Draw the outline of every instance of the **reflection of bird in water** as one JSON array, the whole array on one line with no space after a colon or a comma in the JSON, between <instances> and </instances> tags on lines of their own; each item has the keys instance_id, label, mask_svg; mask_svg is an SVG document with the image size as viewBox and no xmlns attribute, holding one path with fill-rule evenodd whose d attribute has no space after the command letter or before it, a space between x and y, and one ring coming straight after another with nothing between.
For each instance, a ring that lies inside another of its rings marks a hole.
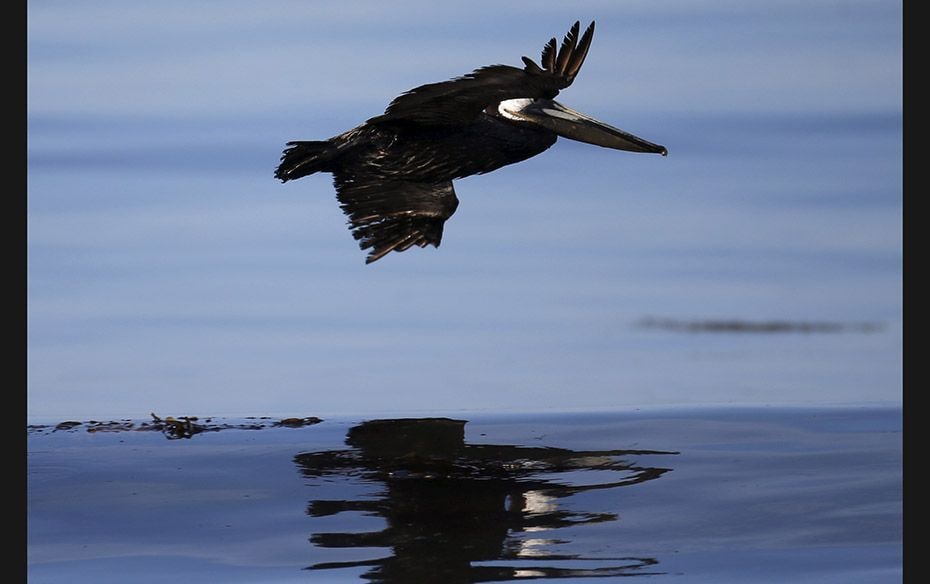
<instances>
[{"instance_id":1,"label":"reflection of bird in water","mask_svg":"<svg viewBox=\"0 0 930 584\"><path fill-rule=\"evenodd\" d=\"M553 100L559 91L571 85L585 60L594 33L593 21L579 39L579 22L575 23L558 49L555 37L542 50L541 66L523 56L524 68L501 65L485 66L456 79L419 86L393 99L383 114L326 141L289 141L274 176L284 182L319 172L332 172L339 202L362 249L370 249L366 264L377 260L392 251L403 251L413 246L440 245L444 223L459 206L451 180L484 173L533 157L551 147L559 136L614 149L666 155L666 149L573 110Z\"/></svg>"},{"instance_id":2,"label":"reflection of bird in water","mask_svg":"<svg viewBox=\"0 0 930 584\"><path fill-rule=\"evenodd\" d=\"M600 451L574 451L565 449L464 443L464 421L440 418L369 421L350 429L346 442L352 449L300 454L294 458L304 476L332 482L335 477L352 482L358 480L386 486L375 500L313 500L307 514L317 518L349 510L382 517L388 524L382 531L355 533L315 533L310 539L315 545L326 548L391 547L393 555L373 560L319 563L309 569L371 566L364 578L382 582L474 582L542 577L570 577L655 574L647 569L658 562L652 558L614 557L606 558L554 553L548 549L568 542L542 532L578 525L617 520L615 512L576 512L561 505L561 500L581 492L626 486L656 479L670 469L641 467L626 460L638 454L675 454L670 452L618 450ZM570 562L581 560L603 564L594 568L538 566L533 562ZM517 561L520 567L471 564L496 560ZM595 477L579 485L588 473Z\"/></svg>"}]
</instances>

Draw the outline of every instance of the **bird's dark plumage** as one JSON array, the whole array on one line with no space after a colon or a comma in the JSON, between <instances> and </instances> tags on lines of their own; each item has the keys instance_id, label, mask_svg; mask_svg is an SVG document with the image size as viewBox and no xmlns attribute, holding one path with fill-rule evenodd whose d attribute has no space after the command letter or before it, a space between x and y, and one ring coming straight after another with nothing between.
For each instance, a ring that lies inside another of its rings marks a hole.
<instances>
[{"instance_id":1,"label":"bird's dark plumage","mask_svg":"<svg viewBox=\"0 0 930 584\"><path fill-rule=\"evenodd\" d=\"M612 148L665 154L666 149L566 108L551 99L573 82L586 57L594 33L593 21L579 38L580 23L574 23L558 50L555 37L544 46L540 65L523 56L524 69L499 64L483 67L459 78L417 87L395 98L382 114L353 129L324 141L291 141L283 154L274 176L284 182L319 172L332 172L339 203L362 250L371 250L365 262L370 263L393 251L403 251L413 246L440 245L444 223L455 212L458 202L451 182L455 179L487 172L535 156L552 146L559 135Z\"/></svg>"}]
</instances>

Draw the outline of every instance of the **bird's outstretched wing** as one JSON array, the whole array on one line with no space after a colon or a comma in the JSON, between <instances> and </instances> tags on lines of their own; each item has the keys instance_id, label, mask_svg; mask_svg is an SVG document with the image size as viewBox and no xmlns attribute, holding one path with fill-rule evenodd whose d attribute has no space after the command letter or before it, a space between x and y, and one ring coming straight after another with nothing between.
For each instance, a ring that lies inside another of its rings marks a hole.
<instances>
[{"instance_id":1,"label":"bird's outstretched wing","mask_svg":"<svg viewBox=\"0 0 930 584\"><path fill-rule=\"evenodd\" d=\"M589 25L579 40L580 23L576 21L565 37L558 52L556 39L552 38L544 47L541 57L542 67L527 57L521 57L526 67L522 69L505 65L493 65L481 68L461 77L442 82L423 85L406 92L393 100L382 115L369 119L367 123L410 122L433 125L453 125L467 123L476 117L486 108L508 99L527 98L552 98L573 82L586 57L594 33L594 21Z\"/></svg>"},{"instance_id":2,"label":"bird's outstretched wing","mask_svg":"<svg viewBox=\"0 0 930 584\"><path fill-rule=\"evenodd\" d=\"M392 251L404 251L415 245L423 248L428 244L438 247L441 241L444 223L456 210L458 203L451 181L430 184L405 181L392 181L377 177L344 177L337 174L334 181L340 206L348 217L350 227L362 250L371 249L365 263L372 263Z\"/></svg>"}]
</instances>

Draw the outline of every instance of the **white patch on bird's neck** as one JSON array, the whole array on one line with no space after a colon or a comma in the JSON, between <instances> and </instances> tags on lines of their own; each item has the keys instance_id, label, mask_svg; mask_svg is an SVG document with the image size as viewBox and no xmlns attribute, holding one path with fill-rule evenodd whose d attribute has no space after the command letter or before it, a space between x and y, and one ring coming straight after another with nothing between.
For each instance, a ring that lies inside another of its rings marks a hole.
<instances>
[{"instance_id":1,"label":"white patch on bird's neck","mask_svg":"<svg viewBox=\"0 0 930 584\"><path fill-rule=\"evenodd\" d=\"M570 113L560 110L553 109L549 108L543 108L542 110L545 114L549 116L568 120L573 121L578 121L579 117L577 115L573 115L574 112Z\"/></svg>"},{"instance_id":2,"label":"white patch on bird's neck","mask_svg":"<svg viewBox=\"0 0 930 584\"><path fill-rule=\"evenodd\" d=\"M518 98L514 99L504 100L498 104L498 113L506 118L517 121L525 121L525 117L519 115L521 111L532 103L534 99L528 98Z\"/></svg>"}]
</instances>

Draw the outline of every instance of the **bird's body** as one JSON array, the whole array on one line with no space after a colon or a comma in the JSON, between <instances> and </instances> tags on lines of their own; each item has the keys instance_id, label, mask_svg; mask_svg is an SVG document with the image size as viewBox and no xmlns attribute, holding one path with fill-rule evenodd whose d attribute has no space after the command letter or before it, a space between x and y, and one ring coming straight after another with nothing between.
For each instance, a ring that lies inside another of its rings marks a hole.
<instances>
[{"instance_id":1,"label":"bird's body","mask_svg":"<svg viewBox=\"0 0 930 584\"><path fill-rule=\"evenodd\" d=\"M612 148L666 154L666 149L592 119L551 100L561 89L570 85L583 62L593 34L593 22L578 43L579 23L575 23L556 55L554 38L547 44L542 57L542 68L524 56L525 69L495 64L454 80L421 86L396 98L383 114L326 141L290 141L274 176L284 182L318 172L332 172L337 196L362 249L372 249L366 261L370 263L391 252L429 244L439 247L445 222L459 205L452 184L452 180L486 172L533 157L552 146L559 135Z\"/></svg>"},{"instance_id":2,"label":"bird's body","mask_svg":"<svg viewBox=\"0 0 930 584\"><path fill-rule=\"evenodd\" d=\"M491 116L482 115L472 123L458 127L433 126L399 123L375 125L366 123L327 141L327 159L319 161L319 170L336 174L362 174L384 180L400 179L418 182L444 181L489 172L506 165L525 160L542 152L555 143L556 133L530 126L520 127ZM297 141L295 152L306 165L296 172L301 175L314 167L307 160L308 149L302 149Z\"/></svg>"}]
</instances>

